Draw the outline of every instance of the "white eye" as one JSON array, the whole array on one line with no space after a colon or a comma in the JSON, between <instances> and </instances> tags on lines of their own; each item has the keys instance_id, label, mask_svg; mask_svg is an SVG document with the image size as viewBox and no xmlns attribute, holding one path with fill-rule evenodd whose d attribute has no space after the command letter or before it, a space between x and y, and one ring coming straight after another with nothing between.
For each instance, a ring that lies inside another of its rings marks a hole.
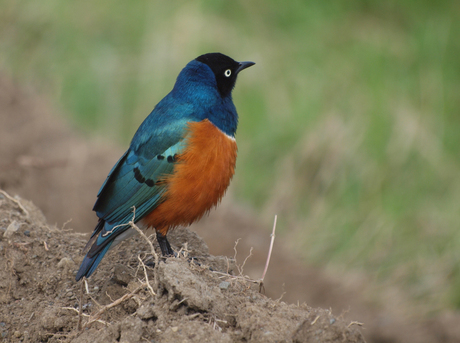
<instances>
[{"instance_id":1,"label":"white eye","mask_svg":"<svg viewBox=\"0 0 460 343\"><path fill-rule=\"evenodd\" d=\"M228 69L224 72L224 74L226 77L230 77L231 73L231 71L232 70Z\"/></svg>"}]
</instances>

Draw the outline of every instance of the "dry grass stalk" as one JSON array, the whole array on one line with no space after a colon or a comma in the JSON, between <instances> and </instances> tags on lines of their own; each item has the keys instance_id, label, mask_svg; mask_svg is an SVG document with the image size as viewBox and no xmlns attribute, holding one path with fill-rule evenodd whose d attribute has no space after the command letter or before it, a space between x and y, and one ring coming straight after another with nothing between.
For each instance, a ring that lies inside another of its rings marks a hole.
<instances>
[{"instance_id":1,"label":"dry grass stalk","mask_svg":"<svg viewBox=\"0 0 460 343\"><path fill-rule=\"evenodd\" d=\"M266 262L264 270L261 278L259 281L259 292L261 292L264 287L263 283L266 273L268 269L269 264L271 257L273 247L275 238L275 234L277 219L277 215L275 215L274 220L273 228L272 231L270 244Z\"/></svg>"},{"instance_id":2,"label":"dry grass stalk","mask_svg":"<svg viewBox=\"0 0 460 343\"><path fill-rule=\"evenodd\" d=\"M144 263L140 257L139 254L137 257L143 269L145 278L145 281L150 292L153 297L156 295L156 294L150 284L147 273L146 267ZM156 273L155 274L156 276Z\"/></svg>"},{"instance_id":3,"label":"dry grass stalk","mask_svg":"<svg viewBox=\"0 0 460 343\"><path fill-rule=\"evenodd\" d=\"M268 268L271 257L272 252L275 238L276 225L277 221L277 215L275 215L273 228L272 231L270 244L266 262L264 270L261 279L255 280L243 274L245 265L248 259L252 256L252 252L253 248L251 247L249 255L246 257L241 266L237 264L236 265L239 275L230 275L227 268L227 273L216 271L212 271L212 272L228 279L244 281L257 284L259 285L259 292L261 292L264 288L263 282ZM234 250L235 252L233 257L236 262L237 252L237 246L240 239L235 241ZM282 296L286 293L283 293L280 299L281 301Z\"/></svg>"},{"instance_id":4,"label":"dry grass stalk","mask_svg":"<svg viewBox=\"0 0 460 343\"><path fill-rule=\"evenodd\" d=\"M27 218L29 217L29 213L21 203L19 200L17 200L9 195L9 194L2 190L0 190L0 194L2 194L8 199L18 205L19 208L23 211Z\"/></svg>"},{"instance_id":5,"label":"dry grass stalk","mask_svg":"<svg viewBox=\"0 0 460 343\"><path fill-rule=\"evenodd\" d=\"M85 277L85 282L82 282L80 288L79 308L78 313L78 317L79 317L78 321L77 330L80 331L82 330L82 317L83 298L83 294L84 284L86 284L87 286L86 279Z\"/></svg>"},{"instance_id":6,"label":"dry grass stalk","mask_svg":"<svg viewBox=\"0 0 460 343\"><path fill-rule=\"evenodd\" d=\"M100 322L100 317L108 310L112 308L117 306L127 300L135 296L139 291L148 286L146 282L144 282L133 291L125 295L109 304L102 307L95 315L91 315L89 318L88 322L85 323L84 328L88 328L92 323L96 322Z\"/></svg>"},{"instance_id":7,"label":"dry grass stalk","mask_svg":"<svg viewBox=\"0 0 460 343\"><path fill-rule=\"evenodd\" d=\"M147 242L150 247L150 252L154 257L155 263L155 267L156 269L159 263L159 259L158 255L155 250L152 242L145 234L135 223L134 221L135 217L135 212L136 208L134 206L133 208L133 216L132 220L127 224L131 226L131 228L136 230L140 235ZM144 270L144 272L148 286L153 296L155 293L149 283L146 270L145 264L141 261L141 264ZM156 289L158 288L158 284L159 284L157 273L154 273L154 284ZM139 256L138 259L140 260Z\"/></svg>"},{"instance_id":8,"label":"dry grass stalk","mask_svg":"<svg viewBox=\"0 0 460 343\"><path fill-rule=\"evenodd\" d=\"M353 321L346 327L348 328L352 326L353 325L363 326L365 324L357 321Z\"/></svg>"}]
</instances>

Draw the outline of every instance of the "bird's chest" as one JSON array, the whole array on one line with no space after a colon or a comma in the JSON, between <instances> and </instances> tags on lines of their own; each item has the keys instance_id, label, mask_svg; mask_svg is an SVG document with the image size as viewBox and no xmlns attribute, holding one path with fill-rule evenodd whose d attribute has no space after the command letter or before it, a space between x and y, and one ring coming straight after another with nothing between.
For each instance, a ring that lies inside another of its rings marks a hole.
<instances>
[{"instance_id":1,"label":"bird's chest","mask_svg":"<svg viewBox=\"0 0 460 343\"><path fill-rule=\"evenodd\" d=\"M155 226L157 230L166 227L189 224L198 219L220 201L226 190L233 176L236 162L237 146L234 138L228 136L207 120L189 123L189 131L186 137L186 148L182 154L178 156L173 173L164 180L167 184L167 190L164 196L165 200L146 218L150 226Z\"/></svg>"},{"instance_id":2,"label":"bird's chest","mask_svg":"<svg viewBox=\"0 0 460 343\"><path fill-rule=\"evenodd\" d=\"M223 195L228 186L233 175L236 162L237 146L234 139L226 135L206 119L204 121L190 124L189 133L187 137L187 147L184 152L178 158L178 163L175 165L174 172L170 179L167 194L169 196L187 197L191 201L204 204L209 203L215 204ZM177 195L173 194L177 191Z\"/></svg>"}]
</instances>

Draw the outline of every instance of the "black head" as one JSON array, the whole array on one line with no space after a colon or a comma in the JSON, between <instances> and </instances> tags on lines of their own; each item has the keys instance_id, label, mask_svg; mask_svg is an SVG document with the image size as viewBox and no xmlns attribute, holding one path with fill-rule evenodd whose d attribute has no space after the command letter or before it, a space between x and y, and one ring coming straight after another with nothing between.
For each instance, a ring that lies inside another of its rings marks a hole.
<instances>
[{"instance_id":1,"label":"black head","mask_svg":"<svg viewBox=\"0 0 460 343\"><path fill-rule=\"evenodd\" d=\"M217 84L218 90L222 97L228 96L232 90L235 84L238 73L242 70L255 64L254 62L238 62L227 56L220 53L207 53L196 58L196 60L205 64L209 66L213 72L215 76Z\"/></svg>"}]
</instances>

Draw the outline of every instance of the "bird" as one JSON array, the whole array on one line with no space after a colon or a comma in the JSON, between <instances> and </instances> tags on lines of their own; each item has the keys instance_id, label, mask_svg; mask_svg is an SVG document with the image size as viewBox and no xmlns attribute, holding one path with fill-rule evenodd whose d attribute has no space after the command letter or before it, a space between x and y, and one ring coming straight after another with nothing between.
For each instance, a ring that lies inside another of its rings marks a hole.
<instances>
[{"instance_id":1,"label":"bird","mask_svg":"<svg viewBox=\"0 0 460 343\"><path fill-rule=\"evenodd\" d=\"M238 123L238 114L232 99L232 94L238 73L256 63L250 61L238 62L220 52L202 54L191 61L181 70L172 89L153 109L136 131L127 150L113 167L99 190L93 209L98 217L98 222L83 252L85 256L76 275L76 281L90 277L108 251L125 239L138 233L128 224L132 219L141 230L154 229L163 257L173 256L174 252L166 236L168 231L179 226L187 226L198 220L220 202L234 174L237 154L235 135Z\"/></svg>"}]
</instances>

